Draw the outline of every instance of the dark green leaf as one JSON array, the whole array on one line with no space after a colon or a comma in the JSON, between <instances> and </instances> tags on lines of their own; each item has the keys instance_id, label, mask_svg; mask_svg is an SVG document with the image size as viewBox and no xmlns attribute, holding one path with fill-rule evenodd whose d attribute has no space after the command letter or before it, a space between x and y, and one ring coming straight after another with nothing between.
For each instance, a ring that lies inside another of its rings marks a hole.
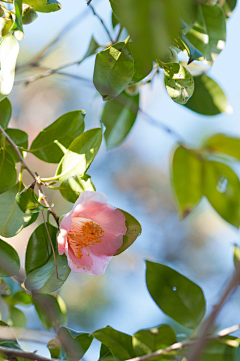
<instances>
[{"instance_id":1,"label":"dark green leaf","mask_svg":"<svg viewBox=\"0 0 240 361\"><path fill-rule=\"evenodd\" d=\"M173 155L171 169L172 185L176 201L179 214L181 219L185 218L196 206L202 197L203 196L202 183L202 175L203 165L201 160L194 151L189 150L181 146L179 146L175 151Z\"/></svg>"},{"instance_id":2,"label":"dark green leaf","mask_svg":"<svg viewBox=\"0 0 240 361\"><path fill-rule=\"evenodd\" d=\"M213 152L222 153L235 158L240 161L240 138L232 137L227 136L223 134L217 134L213 136L206 142L206 148L211 152Z\"/></svg>"},{"instance_id":3,"label":"dark green leaf","mask_svg":"<svg viewBox=\"0 0 240 361\"><path fill-rule=\"evenodd\" d=\"M13 3L14 3L15 13L15 21L12 28L10 29L15 32L14 33L16 37L18 40L22 40L24 37L23 29L22 16L22 5L23 1L21 0L14 0Z\"/></svg>"},{"instance_id":4,"label":"dark green leaf","mask_svg":"<svg viewBox=\"0 0 240 361\"><path fill-rule=\"evenodd\" d=\"M185 327L192 329L196 329L203 318L205 314L205 300L202 289L200 287L184 276L171 268L164 265L147 261L146 264L147 265L146 276L147 287L152 297L156 303L164 313Z\"/></svg>"},{"instance_id":5,"label":"dark green leaf","mask_svg":"<svg viewBox=\"0 0 240 361\"><path fill-rule=\"evenodd\" d=\"M114 30L115 28L119 23L118 19L116 17L112 11L111 19L112 21L112 26Z\"/></svg>"},{"instance_id":6,"label":"dark green leaf","mask_svg":"<svg viewBox=\"0 0 240 361\"><path fill-rule=\"evenodd\" d=\"M4 98L0 103L0 124L4 129L7 128L9 122L11 118L12 112L12 107L10 102L8 98Z\"/></svg>"},{"instance_id":7,"label":"dark green leaf","mask_svg":"<svg viewBox=\"0 0 240 361\"><path fill-rule=\"evenodd\" d=\"M235 8L237 4L237 0L224 0L220 2L223 3L222 7L226 17L229 18L232 14L232 13Z\"/></svg>"},{"instance_id":8,"label":"dark green leaf","mask_svg":"<svg viewBox=\"0 0 240 361\"><path fill-rule=\"evenodd\" d=\"M97 153L101 144L102 140L102 128L95 128L85 132L74 140L69 147L69 148L58 167L56 172L56 176L59 176L59 181L62 182L70 177L75 175L82 176L86 172Z\"/></svg>"},{"instance_id":9,"label":"dark green leaf","mask_svg":"<svg viewBox=\"0 0 240 361\"><path fill-rule=\"evenodd\" d=\"M133 76L134 69L134 65L132 57L127 47L128 39L123 42L117 43L102 51L98 53L96 58L94 72L93 81L96 88L102 96L104 100L110 100L118 96L127 86L130 82Z\"/></svg>"},{"instance_id":10,"label":"dark green leaf","mask_svg":"<svg viewBox=\"0 0 240 361\"><path fill-rule=\"evenodd\" d=\"M110 102L107 102L104 107L101 119L106 128L104 135L107 147L109 148L117 146L122 143L130 131L136 119L139 107L139 94L134 96L127 95L125 92Z\"/></svg>"},{"instance_id":11,"label":"dark green leaf","mask_svg":"<svg viewBox=\"0 0 240 361\"><path fill-rule=\"evenodd\" d=\"M134 63L134 69L132 78L130 84L134 84L141 81L142 80L152 71L153 65L151 60L147 61L140 56L139 55L138 46L137 44L133 42L129 42L127 46L133 59Z\"/></svg>"},{"instance_id":12,"label":"dark green leaf","mask_svg":"<svg viewBox=\"0 0 240 361\"><path fill-rule=\"evenodd\" d=\"M42 12L46 13L53 12L60 10L62 6L61 5L57 0L23 0L25 4L27 4L34 8L36 10L34 11Z\"/></svg>"},{"instance_id":13,"label":"dark green leaf","mask_svg":"<svg viewBox=\"0 0 240 361\"><path fill-rule=\"evenodd\" d=\"M40 268L47 263L52 255L53 254L45 224L43 223L38 226L32 234L30 238L27 246L25 262L25 269L27 275L36 269ZM56 246L56 238L58 230L57 228L48 223L47 222L48 231L52 241L55 248Z\"/></svg>"},{"instance_id":14,"label":"dark green leaf","mask_svg":"<svg viewBox=\"0 0 240 361\"><path fill-rule=\"evenodd\" d=\"M19 129L17 129L9 128L5 130L6 132L12 140L17 146L22 147L25 149L29 148L28 147L28 134L25 132ZM10 154L14 161L14 162L18 162L20 161L15 152L8 142L5 142L5 148L9 154ZM2 138L2 137L1 133L0 136L0 142ZM19 152L23 155L22 151ZM4 100L5 101L6 97ZM1 104L3 101L0 103Z\"/></svg>"},{"instance_id":15,"label":"dark green leaf","mask_svg":"<svg viewBox=\"0 0 240 361\"><path fill-rule=\"evenodd\" d=\"M24 214L29 214L38 213L49 209L48 207L44 206L39 202L38 203L38 198L33 189L32 188L28 188L23 190L19 193L17 193L16 197L16 201L18 205L22 212L26 213Z\"/></svg>"},{"instance_id":16,"label":"dark green leaf","mask_svg":"<svg viewBox=\"0 0 240 361\"><path fill-rule=\"evenodd\" d=\"M124 360L129 359L135 356L136 356L132 345L132 337L129 335L118 331L109 326L105 327L107 328L100 329L96 331L92 334L94 337L100 341L109 348L113 355L113 356L117 357L120 360Z\"/></svg>"},{"instance_id":17,"label":"dark green leaf","mask_svg":"<svg viewBox=\"0 0 240 361\"><path fill-rule=\"evenodd\" d=\"M20 262L18 254L14 248L9 244L1 239L0 240L0 276L3 277L9 277L15 275L19 272L20 266Z\"/></svg>"},{"instance_id":18,"label":"dark green leaf","mask_svg":"<svg viewBox=\"0 0 240 361\"><path fill-rule=\"evenodd\" d=\"M10 320L9 322L12 327L21 328L25 328L27 321L27 319L25 315L22 311L17 308L13 306L9 307L9 313Z\"/></svg>"},{"instance_id":19,"label":"dark green leaf","mask_svg":"<svg viewBox=\"0 0 240 361\"><path fill-rule=\"evenodd\" d=\"M75 203L78 198L83 191L94 191L96 190L91 180L91 177L86 175L82 177L80 176L75 175L75 176L70 177L61 183L60 188L59 188L62 195L66 200L72 203Z\"/></svg>"},{"instance_id":20,"label":"dark green leaf","mask_svg":"<svg viewBox=\"0 0 240 361\"><path fill-rule=\"evenodd\" d=\"M111 352L109 348L105 345L102 342L100 349L99 361L105 360L106 357L107 359L110 355L110 357L114 357Z\"/></svg>"},{"instance_id":21,"label":"dark green leaf","mask_svg":"<svg viewBox=\"0 0 240 361\"><path fill-rule=\"evenodd\" d=\"M189 57L188 65L189 64L195 60L202 60L204 59L204 55L194 46L192 44L186 36L182 33L181 32L181 37L176 38L175 40L177 45L182 51L186 51Z\"/></svg>"},{"instance_id":22,"label":"dark green leaf","mask_svg":"<svg viewBox=\"0 0 240 361\"><path fill-rule=\"evenodd\" d=\"M52 328L57 329L61 324L66 324L67 320L67 311L66 306L63 300L60 296L48 295L41 294L33 297L32 300L33 303L40 319L44 328L48 330Z\"/></svg>"},{"instance_id":23,"label":"dark green leaf","mask_svg":"<svg viewBox=\"0 0 240 361\"><path fill-rule=\"evenodd\" d=\"M207 346L199 360L202 361L235 361L238 359L237 356L237 349L239 345L239 340L233 337L229 336L217 340L211 341L210 341Z\"/></svg>"},{"instance_id":24,"label":"dark green leaf","mask_svg":"<svg viewBox=\"0 0 240 361\"><path fill-rule=\"evenodd\" d=\"M17 178L17 172L16 170L14 161L10 154L3 149L0 149L0 175L1 173L0 182L0 194L6 192L6 191L14 186L16 182Z\"/></svg>"},{"instance_id":25,"label":"dark green leaf","mask_svg":"<svg viewBox=\"0 0 240 361\"><path fill-rule=\"evenodd\" d=\"M38 135L33 141L30 148L31 152L37 157L42 160L49 163L59 163L65 152L63 150L64 148L68 148L72 141L77 137L83 133L84 129L84 118L85 112L81 110L79 111L73 111L65 114L59 118L53 123L49 126L41 131Z\"/></svg>"},{"instance_id":26,"label":"dark green leaf","mask_svg":"<svg viewBox=\"0 0 240 361\"><path fill-rule=\"evenodd\" d=\"M129 247L131 246L131 245L141 233L142 229L140 223L130 214L120 209L120 211L124 214L125 218L125 224L127 228L127 232L126 233L123 237L123 244L118 250L115 255L119 255Z\"/></svg>"},{"instance_id":27,"label":"dark green leaf","mask_svg":"<svg viewBox=\"0 0 240 361\"><path fill-rule=\"evenodd\" d=\"M195 90L192 96L189 100L185 106L195 112L201 114L210 116L219 114L223 112L229 113L231 112L231 108L223 91L217 83L212 79L205 74L203 74L198 76L194 77L195 86Z\"/></svg>"}]
</instances>

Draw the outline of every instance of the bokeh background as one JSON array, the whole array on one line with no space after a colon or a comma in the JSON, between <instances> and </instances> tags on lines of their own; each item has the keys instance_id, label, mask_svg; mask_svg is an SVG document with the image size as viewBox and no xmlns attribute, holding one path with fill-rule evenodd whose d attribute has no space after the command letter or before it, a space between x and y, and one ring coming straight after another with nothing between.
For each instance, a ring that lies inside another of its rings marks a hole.
<instances>
[{"instance_id":1,"label":"bokeh background","mask_svg":"<svg viewBox=\"0 0 240 361\"><path fill-rule=\"evenodd\" d=\"M152 327L164 322L171 323L180 334L186 332L163 314L155 304L148 293L145 282L145 259L161 262L170 266L198 283L203 288L208 304L208 312L217 301L224 285L233 272L233 248L235 243L239 244L238 231L223 220L204 199L186 220L180 222L175 206L171 186L169 166L171 157L171 152L175 145L176 139L140 115L125 142L118 148L107 151L104 142L89 171L97 190L107 194L110 203L134 215L142 225L142 234L128 250L119 256L114 257L103 276L93 276L72 273L59 292L67 305L69 317L68 326L76 330L92 331L110 325L118 330L131 334L142 328ZM161 72L152 83L141 87L141 106L144 111L157 121L164 123L179 133L189 145L197 147L209 135L221 132L231 135L240 135L240 101L238 64L240 53L237 37L240 31L240 8L238 5L227 25L227 40L226 47L215 62L209 73L225 91L232 108L232 114L223 114L213 117L199 116L186 108L172 102L165 90ZM100 125L103 102L92 83L95 56L92 56L79 66L73 66L63 70L69 74L89 79L88 83L72 77L62 76L55 74L25 85L15 85L9 97L13 106L13 117L9 126L19 128L28 132L31 141L41 130L67 111L82 109L86 110L86 130ZM74 25L51 50L41 63L45 67L56 68L69 62L80 60L84 54L93 35L99 44L107 44L109 40L98 18L87 8L85 0L62 0L62 10L49 14L41 14L33 24L25 26L25 38L20 44L21 48L18 62L19 66L32 58L60 32L66 24L74 20ZM217 321L219 329L240 322L239 308L240 292L238 290L222 311ZM9 240L21 255L23 265L26 246L30 235L37 223L24 230L19 235ZM92 4L95 10L104 20L111 33L116 36L111 26L111 10L107 0L93 0ZM27 160L33 169L43 177L51 177L55 171L55 166L44 163L28 154ZM61 215L69 211L71 205L64 200L58 191L48 191L49 203L54 203L57 215ZM27 327L41 330L41 326L33 308L29 307L27 311L28 321ZM88 360L96 360L99 345L97 340L83 359ZM48 350L41 344L28 344L24 341L24 347L48 355ZM16 74L16 81L24 79L30 75L36 74L36 69L27 69ZM26 176L25 183L31 181Z\"/></svg>"}]
</instances>

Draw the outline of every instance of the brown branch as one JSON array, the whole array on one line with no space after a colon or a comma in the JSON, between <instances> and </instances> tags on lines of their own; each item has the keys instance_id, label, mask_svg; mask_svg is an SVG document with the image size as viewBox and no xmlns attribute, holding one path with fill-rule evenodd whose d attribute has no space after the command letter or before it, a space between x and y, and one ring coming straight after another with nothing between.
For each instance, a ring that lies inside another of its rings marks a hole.
<instances>
[{"instance_id":1,"label":"brown branch","mask_svg":"<svg viewBox=\"0 0 240 361\"><path fill-rule=\"evenodd\" d=\"M53 360L39 355L35 353L22 351L21 350L4 347L0 346L0 352L6 355L11 357L13 356L23 358L25 358L29 360L45 361L49 361ZM54 360L59 361L61 360L54 359Z\"/></svg>"},{"instance_id":2,"label":"brown branch","mask_svg":"<svg viewBox=\"0 0 240 361\"><path fill-rule=\"evenodd\" d=\"M112 44L114 42L112 37L108 29L103 20L95 11L92 5L90 3L88 4L92 11L95 16L99 19L105 30L108 35L109 38Z\"/></svg>"}]
</instances>

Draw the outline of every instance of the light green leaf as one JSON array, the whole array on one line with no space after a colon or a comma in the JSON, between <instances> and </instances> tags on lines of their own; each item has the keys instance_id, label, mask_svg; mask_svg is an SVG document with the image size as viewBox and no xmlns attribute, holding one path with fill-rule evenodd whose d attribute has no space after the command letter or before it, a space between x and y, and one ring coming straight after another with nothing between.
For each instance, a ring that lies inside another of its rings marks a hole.
<instances>
[{"instance_id":1,"label":"light green leaf","mask_svg":"<svg viewBox=\"0 0 240 361\"><path fill-rule=\"evenodd\" d=\"M13 35L9 35L1 40L0 45L0 101L7 97L11 91L13 86L15 74L15 70L16 62L19 50L19 45L17 41Z\"/></svg>"},{"instance_id":2,"label":"light green leaf","mask_svg":"<svg viewBox=\"0 0 240 361\"><path fill-rule=\"evenodd\" d=\"M23 290L19 291L18 291L11 296L11 302L14 304L18 304L26 306L32 304L32 300L30 294L25 291L21 291Z\"/></svg>"},{"instance_id":3,"label":"light green leaf","mask_svg":"<svg viewBox=\"0 0 240 361\"><path fill-rule=\"evenodd\" d=\"M20 266L20 262L18 254L14 248L9 244L1 239L0 240L0 276L3 277L9 277L15 275L19 272Z\"/></svg>"},{"instance_id":4,"label":"light green leaf","mask_svg":"<svg viewBox=\"0 0 240 361\"><path fill-rule=\"evenodd\" d=\"M24 3L29 5L35 9L35 11L42 12L46 13L53 12L60 10L62 6L61 5L57 0L23 0Z\"/></svg>"},{"instance_id":5,"label":"light green leaf","mask_svg":"<svg viewBox=\"0 0 240 361\"><path fill-rule=\"evenodd\" d=\"M212 79L205 74L194 77L195 86L195 90L192 96L189 100L185 106L195 112L201 114L209 116L215 115L219 114L223 112L230 113L232 108L231 108L223 91L217 83Z\"/></svg>"},{"instance_id":6,"label":"light green leaf","mask_svg":"<svg viewBox=\"0 0 240 361\"><path fill-rule=\"evenodd\" d=\"M54 122L49 126L41 131L38 135L33 141L30 148L31 152L37 157L42 160L49 163L59 163L61 159L64 155L63 147L68 148L72 141L84 132L84 120L85 112L81 110L78 111L72 111L63 115Z\"/></svg>"},{"instance_id":7,"label":"light green leaf","mask_svg":"<svg viewBox=\"0 0 240 361\"><path fill-rule=\"evenodd\" d=\"M192 95L194 91L194 82L193 78L191 74L185 67L180 64L176 63L169 63L164 65L164 81L166 88L167 92L174 102L181 104L186 104L189 99Z\"/></svg>"},{"instance_id":8,"label":"light green leaf","mask_svg":"<svg viewBox=\"0 0 240 361\"><path fill-rule=\"evenodd\" d=\"M18 328L25 328L25 327L27 323L27 319L25 315L22 311L17 308L13 306L10 306L9 309L9 318L10 318L9 322L10 326Z\"/></svg>"},{"instance_id":9,"label":"light green leaf","mask_svg":"<svg viewBox=\"0 0 240 361\"><path fill-rule=\"evenodd\" d=\"M94 72L93 81L96 88L102 96L104 100L110 100L118 96L127 86L130 82L132 78L134 70L134 65L132 57L127 47L128 39L123 42L117 43L102 51L98 53L96 58Z\"/></svg>"},{"instance_id":10,"label":"light green leaf","mask_svg":"<svg viewBox=\"0 0 240 361\"><path fill-rule=\"evenodd\" d=\"M33 189L31 188L26 188L28 189L24 189L19 193L17 193L16 198L15 198L18 205L22 212L26 213L24 214L29 214L38 213L49 209L49 207L43 206L39 201L38 203L38 198Z\"/></svg>"},{"instance_id":11,"label":"light green leaf","mask_svg":"<svg viewBox=\"0 0 240 361\"><path fill-rule=\"evenodd\" d=\"M130 84L134 84L141 81L142 80L152 71L153 65L151 60L148 60L148 61L140 56L139 55L138 46L139 45L133 42L129 42L127 46L132 57L134 62L134 69L132 78Z\"/></svg>"},{"instance_id":12,"label":"light green leaf","mask_svg":"<svg viewBox=\"0 0 240 361\"><path fill-rule=\"evenodd\" d=\"M0 124L4 129L7 128L9 122L11 118L12 112L12 107L10 102L8 98L4 98L0 103Z\"/></svg>"},{"instance_id":13,"label":"light green leaf","mask_svg":"<svg viewBox=\"0 0 240 361\"><path fill-rule=\"evenodd\" d=\"M146 281L148 290L153 299L162 311L167 315L185 327L191 329L196 329L203 318L205 314L205 300L202 289L200 287L184 276L171 268L161 264L146 261L147 270L146 271Z\"/></svg>"},{"instance_id":14,"label":"light green leaf","mask_svg":"<svg viewBox=\"0 0 240 361\"><path fill-rule=\"evenodd\" d=\"M0 149L0 175L1 173L0 182L0 194L5 192L9 189L13 187L15 185L17 178L17 173L14 161L10 154L3 149Z\"/></svg>"},{"instance_id":15,"label":"light green leaf","mask_svg":"<svg viewBox=\"0 0 240 361\"><path fill-rule=\"evenodd\" d=\"M22 18L22 5L23 1L21 0L15 0L13 1L15 12L15 21L11 30L15 32L14 33L16 37L18 40L22 40L24 37L23 27Z\"/></svg>"},{"instance_id":16,"label":"light green leaf","mask_svg":"<svg viewBox=\"0 0 240 361\"><path fill-rule=\"evenodd\" d=\"M59 188L62 195L66 200L72 203L75 203L78 198L83 191L94 191L96 190L91 180L91 177L86 175L82 177L80 176L75 175L70 177L61 183L60 187Z\"/></svg>"},{"instance_id":17,"label":"light green leaf","mask_svg":"<svg viewBox=\"0 0 240 361\"><path fill-rule=\"evenodd\" d=\"M56 338L51 340L50 340L47 345L47 347L50 353L52 359L59 359L61 360L65 358L61 357L61 344L58 338Z\"/></svg>"},{"instance_id":18,"label":"light green leaf","mask_svg":"<svg viewBox=\"0 0 240 361\"><path fill-rule=\"evenodd\" d=\"M129 133L136 119L139 107L139 94L131 96L124 92L116 98L110 102L107 102L104 107L101 119L106 128L104 133L104 137L106 142L107 148L115 147L121 144Z\"/></svg>"},{"instance_id":19,"label":"light green leaf","mask_svg":"<svg viewBox=\"0 0 240 361\"><path fill-rule=\"evenodd\" d=\"M96 128L87 131L78 137L72 142L58 167L56 172L56 176L59 176L59 181L62 182L70 177L75 175L82 176L86 172L97 153L101 144L102 140L102 128Z\"/></svg>"},{"instance_id":20,"label":"light green leaf","mask_svg":"<svg viewBox=\"0 0 240 361\"><path fill-rule=\"evenodd\" d=\"M86 53L85 54L81 61L81 62L83 61L90 56L96 53L98 48L101 46L96 42L96 41L93 36L90 41L89 46Z\"/></svg>"},{"instance_id":21,"label":"light green leaf","mask_svg":"<svg viewBox=\"0 0 240 361\"><path fill-rule=\"evenodd\" d=\"M215 134L217 135L213 135L210 139L208 139L205 145L206 148L211 152L213 152L222 153L235 158L239 161L240 161L240 138L227 136L223 134Z\"/></svg>"}]
</instances>

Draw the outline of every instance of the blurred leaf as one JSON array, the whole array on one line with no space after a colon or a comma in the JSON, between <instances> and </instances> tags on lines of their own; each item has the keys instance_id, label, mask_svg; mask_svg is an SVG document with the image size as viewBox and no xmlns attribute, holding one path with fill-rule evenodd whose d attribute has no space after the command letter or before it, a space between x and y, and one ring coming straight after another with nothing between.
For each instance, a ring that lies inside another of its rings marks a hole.
<instances>
[{"instance_id":1,"label":"blurred leaf","mask_svg":"<svg viewBox=\"0 0 240 361\"><path fill-rule=\"evenodd\" d=\"M174 331L169 325L165 324L154 328L141 330L134 334L133 339L133 346L135 351L138 356L149 354L159 349L163 349L177 342L176 336ZM160 359L165 359L163 355Z\"/></svg>"},{"instance_id":2,"label":"blurred leaf","mask_svg":"<svg viewBox=\"0 0 240 361\"><path fill-rule=\"evenodd\" d=\"M112 11L111 17L112 25L113 29L115 29L115 28L119 23L118 19L116 17Z\"/></svg>"},{"instance_id":3,"label":"blurred leaf","mask_svg":"<svg viewBox=\"0 0 240 361\"><path fill-rule=\"evenodd\" d=\"M0 240L0 276L3 277L9 277L15 275L19 272L20 266L20 262L18 254L14 248L9 244L1 239Z\"/></svg>"},{"instance_id":4,"label":"blurred leaf","mask_svg":"<svg viewBox=\"0 0 240 361\"><path fill-rule=\"evenodd\" d=\"M0 182L0 194L5 192L14 186L16 182L17 178L17 172L16 170L14 161L10 154L3 149L0 148L0 175L1 173Z\"/></svg>"},{"instance_id":5,"label":"blurred leaf","mask_svg":"<svg viewBox=\"0 0 240 361\"><path fill-rule=\"evenodd\" d=\"M52 255L52 250L46 228L44 223L43 223L37 227L32 234L28 242L25 259L25 269L27 275L36 269L40 268L47 263ZM57 228L48 223L47 224L48 230L54 247L56 247L56 238L58 230Z\"/></svg>"},{"instance_id":6,"label":"blurred leaf","mask_svg":"<svg viewBox=\"0 0 240 361\"><path fill-rule=\"evenodd\" d=\"M60 339L55 338L55 339L50 340L47 345L49 351L52 359L59 359L61 360L65 358L61 357L61 344L59 340Z\"/></svg>"},{"instance_id":7,"label":"blurred leaf","mask_svg":"<svg viewBox=\"0 0 240 361\"><path fill-rule=\"evenodd\" d=\"M212 79L205 74L203 74L198 76L194 77L195 86L195 90L191 98L185 106L195 112L201 114L210 116L219 114L223 112L229 113L231 108L224 93L218 84Z\"/></svg>"},{"instance_id":8,"label":"blurred leaf","mask_svg":"<svg viewBox=\"0 0 240 361\"><path fill-rule=\"evenodd\" d=\"M139 94L132 96L128 95L124 92L119 95L118 97L111 101L106 103L104 107L101 119L106 128L104 135L107 147L108 148L114 147L120 145L124 140L130 131L136 119L138 113L139 105Z\"/></svg>"},{"instance_id":9,"label":"blurred leaf","mask_svg":"<svg viewBox=\"0 0 240 361\"><path fill-rule=\"evenodd\" d=\"M214 161L204 161L204 193L208 200L221 217L234 226L239 228L240 222L240 183L238 177L232 169L228 166L222 163Z\"/></svg>"},{"instance_id":10,"label":"blurred leaf","mask_svg":"<svg viewBox=\"0 0 240 361\"><path fill-rule=\"evenodd\" d=\"M186 68L181 65L177 63L169 63L164 65L164 81L166 88L167 92L174 102L181 104L186 104L189 99L192 95L194 91L194 81L192 76L190 72Z\"/></svg>"},{"instance_id":11,"label":"blurred leaf","mask_svg":"<svg viewBox=\"0 0 240 361\"><path fill-rule=\"evenodd\" d=\"M234 263L236 269L240 261L240 249L236 244L234 247Z\"/></svg>"},{"instance_id":12,"label":"blurred leaf","mask_svg":"<svg viewBox=\"0 0 240 361\"><path fill-rule=\"evenodd\" d=\"M40 319L44 328L48 330L52 328L57 329L61 324L66 324L67 320L67 311L66 306L63 300L60 296L48 295L41 294L33 297L32 300L33 303Z\"/></svg>"},{"instance_id":13,"label":"blurred leaf","mask_svg":"<svg viewBox=\"0 0 240 361\"><path fill-rule=\"evenodd\" d=\"M10 318L9 322L12 327L21 328L25 328L25 327L27 323L27 319L25 315L22 311L17 308L13 306L12 306L10 307L9 308L9 318Z\"/></svg>"},{"instance_id":14,"label":"blurred leaf","mask_svg":"<svg viewBox=\"0 0 240 361\"><path fill-rule=\"evenodd\" d=\"M67 113L63 115L54 122L49 126L41 131L33 141L30 148L31 152L37 157L42 160L49 163L59 163L61 159L64 155L62 148L68 148L72 141L84 132L84 118L85 112L81 110L78 111L72 111Z\"/></svg>"},{"instance_id":15,"label":"blurred leaf","mask_svg":"<svg viewBox=\"0 0 240 361\"><path fill-rule=\"evenodd\" d=\"M11 118L12 112L12 107L10 102L8 98L4 98L0 103L0 127L1 125L4 129L7 128L9 122Z\"/></svg>"},{"instance_id":16,"label":"blurred leaf","mask_svg":"<svg viewBox=\"0 0 240 361\"><path fill-rule=\"evenodd\" d=\"M28 134L25 132L19 129L7 128L5 131L16 145L20 147L22 147L26 149L28 148ZM10 154L14 161L15 162L19 162L19 158L17 156L15 152L8 142L6 140L5 144L5 148L9 154ZM0 134L0 143L2 139L2 134ZM20 149L20 153L23 155L22 151ZM0 104L5 101L6 97Z\"/></svg>"},{"instance_id":17,"label":"blurred leaf","mask_svg":"<svg viewBox=\"0 0 240 361\"><path fill-rule=\"evenodd\" d=\"M22 212L26 213L24 214L29 214L38 213L49 209L49 207L43 206L39 201L38 203L38 198L33 189L31 188L25 188L27 189L23 189L20 193L17 193L16 197L16 201L18 205Z\"/></svg>"},{"instance_id":18,"label":"blurred leaf","mask_svg":"<svg viewBox=\"0 0 240 361\"><path fill-rule=\"evenodd\" d=\"M91 180L91 177L86 175L84 176L80 176L76 175L70 177L61 183L60 188L60 192L64 198L68 201L72 203L75 203L78 198L83 191L94 191L96 190Z\"/></svg>"},{"instance_id":19,"label":"blurred leaf","mask_svg":"<svg viewBox=\"0 0 240 361\"><path fill-rule=\"evenodd\" d=\"M13 86L15 74L15 70L16 62L19 50L19 45L17 41L13 35L9 35L1 40L0 45L0 101L7 97L11 91Z\"/></svg>"},{"instance_id":20,"label":"blurred leaf","mask_svg":"<svg viewBox=\"0 0 240 361\"><path fill-rule=\"evenodd\" d=\"M179 48L183 51L185 50L187 53L189 57L188 65L189 64L195 60L202 60L204 59L204 55L195 47L183 33L181 33L181 37L177 37L175 40L176 43Z\"/></svg>"},{"instance_id":21,"label":"blurred leaf","mask_svg":"<svg viewBox=\"0 0 240 361\"><path fill-rule=\"evenodd\" d=\"M186 217L196 206L201 199L203 195L202 182L202 178L203 164L201 160L194 151L189 150L181 146L179 146L174 152L172 160L171 171L172 185L175 197L180 218L182 219Z\"/></svg>"},{"instance_id":22,"label":"blurred leaf","mask_svg":"<svg viewBox=\"0 0 240 361\"><path fill-rule=\"evenodd\" d=\"M127 47L128 39L123 42L117 43L102 51L98 53L96 58L94 72L93 81L96 88L102 96L104 101L110 100L118 96L127 86L130 82L133 76L134 69L134 65L132 57Z\"/></svg>"},{"instance_id":23,"label":"blurred leaf","mask_svg":"<svg viewBox=\"0 0 240 361\"><path fill-rule=\"evenodd\" d=\"M12 295L11 300L13 303L17 304L24 305L24 306L32 304L32 300L30 294L25 292L26 291L17 291L16 293Z\"/></svg>"},{"instance_id":24,"label":"blurred leaf","mask_svg":"<svg viewBox=\"0 0 240 361\"><path fill-rule=\"evenodd\" d=\"M131 245L141 233L142 231L142 229L140 223L130 214L120 209L120 211L124 214L125 218L125 224L127 228L127 232L126 233L123 237L123 244L118 250L115 255L119 255L129 247L131 246Z\"/></svg>"},{"instance_id":25,"label":"blurred leaf","mask_svg":"<svg viewBox=\"0 0 240 361\"><path fill-rule=\"evenodd\" d=\"M109 348L105 345L102 342L101 345L100 350L99 361L105 360L106 357L107 359L110 355L110 357L114 357L111 352Z\"/></svg>"},{"instance_id":26,"label":"blurred leaf","mask_svg":"<svg viewBox=\"0 0 240 361\"><path fill-rule=\"evenodd\" d=\"M7 339L1 339L0 342L0 346L17 349L21 349L20 346L17 341L16 337L11 329L11 327L6 323L2 321L0 321L0 326L4 328L2 328L2 333L3 335L7 335L6 338ZM5 330L6 332L6 333L4 332ZM5 327L6 325L6 329Z\"/></svg>"},{"instance_id":27,"label":"blurred leaf","mask_svg":"<svg viewBox=\"0 0 240 361\"><path fill-rule=\"evenodd\" d=\"M58 273L58 277L57 279L55 264L53 256L49 259L49 261L41 267L36 269L30 273L28 275L25 281L25 286L28 290L33 291L36 293L51 293L55 291L61 287L68 277L71 271L68 265L67 259L65 255L59 256L56 251L56 260Z\"/></svg>"},{"instance_id":28,"label":"blurred leaf","mask_svg":"<svg viewBox=\"0 0 240 361\"><path fill-rule=\"evenodd\" d=\"M206 143L206 147L211 153L212 151L225 154L235 158L240 161L240 138L232 137L227 136L223 134L216 134L211 137Z\"/></svg>"},{"instance_id":29,"label":"blurred leaf","mask_svg":"<svg viewBox=\"0 0 240 361\"><path fill-rule=\"evenodd\" d=\"M57 0L23 0L24 3L29 5L35 9L35 11L47 13L56 11L60 10L62 6L61 5Z\"/></svg>"},{"instance_id":30,"label":"blurred leaf","mask_svg":"<svg viewBox=\"0 0 240 361\"><path fill-rule=\"evenodd\" d=\"M98 48L101 46L96 42L96 41L92 35L92 37L90 41L88 49L81 61L81 62L83 61L90 56L96 53Z\"/></svg>"},{"instance_id":31,"label":"blurred leaf","mask_svg":"<svg viewBox=\"0 0 240 361\"><path fill-rule=\"evenodd\" d=\"M6 192L0 195L0 205L1 203L0 212L0 234L4 237L12 237L19 233L23 228L29 225L35 221L38 215L27 215L21 211L16 202L15 198L17 193L23 189L23 185L21 183L17 183L15 186Z\"/></svg>"},{"instance_id":32,"label":"blurred leaf","mask_svg":"<svg viewBox=\"0 0 240 361\"><path fill-rule=\"evenodd\" d=\"M137 44L133 42L129 42L127 46L130 52L134 62L134 67L133 76L130 82L130 84L134 84L141 81L142 80L152 71L153 65L151 60L146 61L145 59L140 56L139 55L138 46Z\"/></svg>"},{"instance_id":33,"label":"blurred leaf","mask_svg":"<svg viewBox=\"0 0 240 361\"><path fill-rule=\"evenodd\" d=\"M118 331L109 326L105 327L107 328L103 328L96 331L92 334L94 337L100 341L109 348L113 355L114 356L118 358L120 360L124 360L129 359L136 356L132 345L132 337L129 335Z\"/></svg>"},{"instance_id":34,"label":"blurred leaf","mask_svg":"<svg viewBox=\"0 0 240 361\"><path fill-rule=\"evenodd\" d=\"M102 141L102 128L96 128L87 131L78 137L72 142L63 158L58 167L56 172L56 176L59 176L59 181L62 182L70 177L75 175L82 176L87 170L98 152L100 146Z\"/></svg>"},{"instance_id":35,"label":"blurred leaf","mask_svg":"<svg viewBox=\"0 0 240 361\"><path fill-rule=\"evenodd\" d=\"M200 287L184 276L171 268L161 264L146 261L147 270L146 271L146 279L148 291L161 310L167 315L185 327L192 329L196 329L203 318L205 314L205 300L202 289Z\"/></svg>"},{"instance_id":36,"label":"blurred leaf","mask_svg":"<svg viewBox=\"0 0 240 361\"><path fill-rule=\"evenodd\" d=\"M213 6L204 5L198 4L198 16L196 21L194 25L191 29L186 36L190 41L205 57L207 61L211 64L216 58L224 47L226 39L226 19L223 11L221 7L217 4Z\"/></svg>"},{"instance_id":37,"label":"blurred leaf","mask_svg":"<svg viewBox=\"0 0 240 361\"><path fill-rule=\"evenodd\" d=\"M226 17L229 18L232 14L232 13L235 8L237 4L237 0L223 0L222 3L223 3L222 7Z\"/></svg>"},{"instance_id":38,"label":"blurred leaf","mask_svg":"<svg viewBox=\"0 0 240 361\"><path fill-rule=\"evenodd\" d=\"M11 29L12 32L13 30L16 37L18 40L22 40L24 37L23 27L22 18L22 6L23 0L13 0L14 7L15 11L15 21L12 28Z\"/></svg>"},{"instance_id":39,"label":"blurred leaf","mask_svg":"<svg viewBox=\"0 0 240 361\"><path fill-rule=\"evenodd\" d=\"M207 346L199 360L202 361L235 361L238 359L237 356L237 347L238 346L234 347L229 346L226 342L229 341L234 341L235 338L234 338L230 336L225 337L218 340L210 341Z\"/></svg>"}]
</instances>

